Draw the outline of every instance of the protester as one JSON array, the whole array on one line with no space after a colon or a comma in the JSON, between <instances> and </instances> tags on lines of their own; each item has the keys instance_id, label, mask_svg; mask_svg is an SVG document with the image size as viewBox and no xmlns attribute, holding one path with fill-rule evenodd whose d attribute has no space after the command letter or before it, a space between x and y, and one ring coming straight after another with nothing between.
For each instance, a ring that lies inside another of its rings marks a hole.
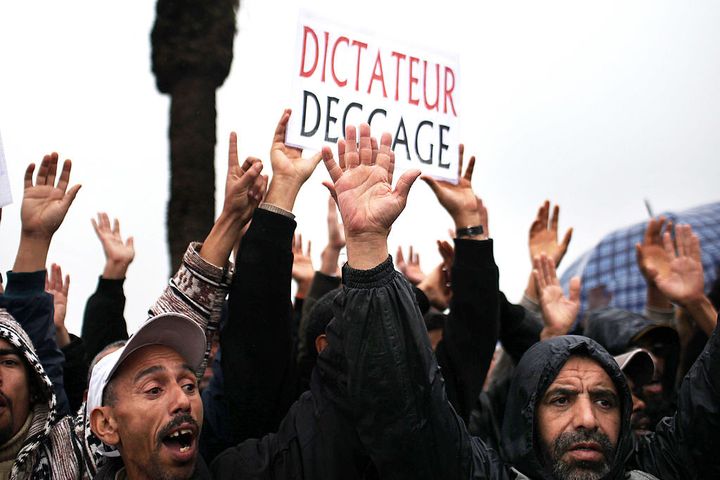
<instances>
[{"instance_id":1,"label":"protester","mask_svg":"<svg viewBox=\"0 0 720 480\"><path fill-rule=\"evenodd\" d=\"M136 343L139 349L133 351L134 344L132 339L122 348L106 356L96 364L91 375L87 409L90 416L93 433L103 441L102 452L115 447L121 456L100 463L97 478L113 478L121 470L129 478L141 477L144 472L163 472L162 468L181 473L203 472L203 462L197 462L199 427L202 423L202 408L196 380L202 376L228 288L228 272L227 261L239 232L251 215L262 195L263 179L260 175L262 164L258 159L248 159L241 166L237 160L236 137L232 134L223 210L204 243L191 245L183 260L182 265L163 295L151 309L151 320L138 332ZM187 333L188 341L197 340L180 351L168 347L181 348L182 333L191 332L194 327L198 334ZM183 426L182 438L176 438L174 427ZM147 347L145 340L150 333L158 334ZM158 327L159 322L170 323L174 326ZM197 356L199 346L203 346L203 355ZM130 384L133 388L115 388Z\"/></svg>"},{"instance_id":2,"label":"protester","mask_svg":"<svg viewBox=\"0 0 720 480\"><path fill-rule=\"evenodd\" d=\"M335 302L335 318L328 327L328 345L319 358L334 349L342 351L347 363L348 400L357 416L355 424L361 440L382 478L513 478L517 476L575 478L649 478L637 469L660 478L711 478L720 474L720 464L712 457L718 434L715 425L720 419L720 351L720 333L715 329L707 347L681 385L676 414L664 420L653 435L645 435L634 447L630 425L632 400L625 378L615 360L598 343L581 336L561 336L538 342L526 352L517 367L510 390L502 435L502 454L487 448L479 439L470 437L447 400L442 379L408 283L394 270L387 254L387 234L402 209L417 171L405 174L392 195L387 162L379 157L374 163L369 147L369 127L361 126L359 156L353 149L351 158L345 153L344 169L337 165L328 150L324 150L324 159L332 178L345 228L348 248L348 262L343 273L345 287Z\"/></svg>"}]
</instances>

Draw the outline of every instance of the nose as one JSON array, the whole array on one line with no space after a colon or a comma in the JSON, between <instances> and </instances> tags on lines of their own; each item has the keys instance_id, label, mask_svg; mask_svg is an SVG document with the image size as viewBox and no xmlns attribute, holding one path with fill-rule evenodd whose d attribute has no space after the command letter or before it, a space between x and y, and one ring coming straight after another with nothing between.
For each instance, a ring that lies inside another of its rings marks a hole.
<instances>
[{"instance_id":1,"label":"nose","mask_svg":"<svg viewBox=\"0 0 720 480\"><path fill-rule=\"evenodd\" d=\"M597 429L598 423L591 399L586 395L580 395L574 403L574 426L576 430L583 429L591 431Z\"/></svg>"},{"instance_id":2,"label":"nose","mask_svg":"<svg viewBox=\"0 0 720 480\"><path fill-rule=\"evenodd\" d=\"M632 412L635 413L643 410L647 407L646 406L645 402L636 395L633 392L632 397L632 407L633 405Z\"/></svg>"},{"instance_id":3,"label":"nose","mask_svg":"<svg viewBox=\"0 0 720 480\"><path fill-rule=\"evenodd\" d=\"M172 415L173 414L191 411L191 403L187 393L183 389L179 384L175 384L171 389L171 402L170 406Z\"/></svg>"}]
</instances>

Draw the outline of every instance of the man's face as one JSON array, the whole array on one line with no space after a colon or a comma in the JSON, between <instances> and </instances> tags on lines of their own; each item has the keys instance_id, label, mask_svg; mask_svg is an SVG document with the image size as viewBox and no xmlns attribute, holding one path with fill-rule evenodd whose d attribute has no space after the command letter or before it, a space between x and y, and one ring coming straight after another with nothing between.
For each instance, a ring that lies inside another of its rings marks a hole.
<instances>
[{"instance_id":1,"label":"man's face","mask_svg":"<svg viewBox=\"0 0 720 480\"><path fill-rule=\"evenodd\" d=\"M17 349L4 339L0 339L0 446L17 433L25 422L30 410L30 394L28 374L24 363Z\"/></svg>"},{"instance_id":2,"label":"man's face","mask_svg":"<svg viewBox=\"0 0 720 480\"><path fill-rule=\"evenodd\" d=\"M631 427L635 436L642 436L650 432L652 427L650 419L646 412L646 404L637 393L639 390L632 379L626 375L626 380L631 392L633 405L631 419Z\"/></svg>"},{"instance_id":3,"label":"man's face","mask_svg":"<svg viewBox=\"0 0 720 480\"><path fill-rule=\"evenodd\" d=\"M118 446L130 478L187 479L193 474L198 448L198 439L202 422L202 404L193 367L189 366L177 352L165 346L154 345L141 348L127 358L112 381L114 398L111 402L111 414L116 423L119 440Z\"/></svg>"},{"instance_id":4,"label":"man's face","mask_svg":"<svg viewBox=\"0 0 720 480\"><path fill-rule=\"evenodd\" d=\"M551 469L556 478L563 480L591 480L600 478L609 472L620 432L620 402L615 385L601 366L589 358L572 356L565 364L538 404L537 413L537 424L542 448L547 467Z\"/></svg>"}]
</instances>

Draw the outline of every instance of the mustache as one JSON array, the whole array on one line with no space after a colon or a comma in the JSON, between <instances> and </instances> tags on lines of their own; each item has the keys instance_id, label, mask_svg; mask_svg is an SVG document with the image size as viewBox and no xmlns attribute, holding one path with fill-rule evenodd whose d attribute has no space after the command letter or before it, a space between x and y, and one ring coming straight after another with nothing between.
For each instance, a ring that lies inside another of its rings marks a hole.
<instances>
[{"instance_id":1,"label":"mustache","mask_svg":"<svg viewBox=\"0 0 720 480\"><path fill-rule=\"evenodd\" d=\"M614 452L614 448L608 437L604 434L598 431L593 431L581 430L574 432L567 432L560 435L553 443L553 453L555 458L560 458L566 452L578 443L591 442L598 444L607 461L611 459Z\"/></svg>"},{"instance_id":2,"label":"mustache","mask_svg":"<svg viewBox=\"0 0 720 480\"><path fill-rule=\"evenodd\" d=\"M199 432L199 427L195 419L188 413L183 413L176 416L161 429L157 436L158 443L162 442L162 441L170 432L172 430L184 424L188 424L193 425Z\"/></svg>"},{"instance_id":3,"label":"mustache","mask_svg":"<svg viewBox=\"0 0 720 480\"><path fill-rule=\"evenodd\" d=\"M1 391L0 392L0 407L8 407L12 409L13 405L13 404L12 400L8 397Z\"/></svg>"}]
</instances>

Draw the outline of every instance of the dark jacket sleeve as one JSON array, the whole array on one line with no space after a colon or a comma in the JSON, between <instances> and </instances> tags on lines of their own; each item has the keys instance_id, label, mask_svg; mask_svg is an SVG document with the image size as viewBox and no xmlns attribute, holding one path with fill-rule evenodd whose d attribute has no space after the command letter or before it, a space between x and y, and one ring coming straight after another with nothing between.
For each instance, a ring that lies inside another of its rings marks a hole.
<instances>
[{"instance_id":1,"label":"dark jacket sleeve","mask_svg":"<svg viewBox=\"0 0 720 480\"><path fill-rule=\"evenodd\" d=\"M128 339L127 325L124 316L125 297L123 290L124 279L119 280L111 279L104 279L100 276L96 290L87 301L84 314L81 336L85 345L86 355L88 363L107 345L116 341Z\"/></svg>"},{"instance_id":2,"label":"dark jacket sleeve","mask_svg":"<svg viewBox=\"0 0 720 480\"><path fill-rule=\"evenodd\" d=\"M677 410L674 416L664 418L657 426L654 433L640 438L636 443L634 459L637 468L650 473L659 478L674 478L691 479L720 478L720 399L720 323L716 327L705 348L683 380L677 397Z\"/></svg>"},{"instance_id":3,"label":"dark jacket sleeve","mask_svg":"<svg viewBox=\"0 0 720 480\"><path fill-rule=\"evenodd\" d=\"M499 298L498 279L498 270L493 257L493 240L484 241L455 239L455 256L452 268L452 297L449 314L444 330L443 337L436 350L437 359L446 383L445 388L449 399L458 414L467 422L480 393L494 353L498 337Z\"/></svg>"},{"instance_id":4,"label":"dark jacket sleeve","mask_svg":"<svg viewBox=\"0 0 720 480\"><path fill-rule=\"evenodd\" d=\"M447 400L439 367L431 350L426 329L410 285L404 277L395 270L389 256L384 263L370 270L355 270L346 265L343 270L344 290L335 300L335 321L347 365L347 397L356 415L356 427L362 442L378 470L380 478L459 478L505 478L503 469L496 453L469 436L464 424ZM337 341L334 335L329 341Z\"/></svg>"},{"instance_id":5,"label":"dark jacket sleeve","mask_svg":"<svg viewBox=\"0 0 720 480\"><path fill-rule=\"evenodd\" d=\"M276 430L280 421L295 398L294 362L292 339L291 271L293 259L291 244L296 223L293 219L262 209L257 209L242 242L230 291L228 307L228 319L220 337L225 395L229 416L227 420L230 433L231 446L249 438L256 438Z\"/></svg>"},{"instance_id":6,"label":"dark jacket sleeve","mask_svg":"<svg viewBox=\"0 0 720 480\"><path fill-rule=\"evenodd\" d=\"M18 322L26 332L32 341L42 365L53 384L58 404L59 415L70 414L70 407L64 387L63 372L64 356L56 341L56 331L53 318L54 314L53 296L44 291L46 271L23 273L8 272L7 286L4 295L0 296L0 306L4 307Z\"/></svg>"},{"instance_id":7,"label":"dark jacket sleeve","mask_svg":"<svg viewBox=\"0 0 720 480\"><path fill-rule=\"evenodd\" d=\"M88 364L86 360L86 354L83 340L75 335L70 334L71 342L61 349L65 357L64 374L64 385L71 411L77 413L84 400L84 393L87 385L88 371Z\"/></svg>"},{"instance_id":8,"label":"dark jacket sleeve","mask_svg":"<svg viewBox=\"0 0 720 480\"><path fill-rule=\"evenodd\" d=\"M499 295L500 309L500 340L504 349L512 358L517 363L524 353L528 349L535 343L540 340L540 334L542 330L542 320L520 305L510 303L501 291Z\"/></svg>"}]
</instances>

